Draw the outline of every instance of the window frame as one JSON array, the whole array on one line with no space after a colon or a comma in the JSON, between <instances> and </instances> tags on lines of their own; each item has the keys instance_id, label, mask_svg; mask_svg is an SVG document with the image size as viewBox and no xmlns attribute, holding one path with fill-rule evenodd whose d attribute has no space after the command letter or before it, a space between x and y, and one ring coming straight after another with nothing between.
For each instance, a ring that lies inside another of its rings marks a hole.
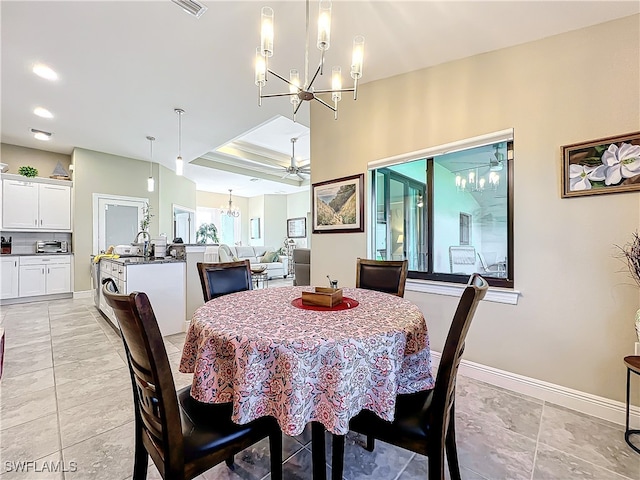
<instances>
[{"instance_id":1,"label":"window frame","mask_svg":"<svg viewBox=\"0 0 640 480\"><path fill-rule=\"evenodd\" d=\"M434 213L433 209L434 201L434 171L433 164L435 156L455 151L465 150L485 145L503 142L507 142L507 155L504 160L506 169L507 193L507 224L506 228L507 242L507 253L506 278L491 277L487 275L486 279L490 285L495 287L514 288L514 176L513 168L514 152L513 129L502 131L406 154L370 162L368 166L369 174L370 198L370 225L374 225L367 230L369 255L376 253L375 246L376 237L375 232L377 210L376 197L376 182L375 173L385 167L425 159L427 163L426 180L426 199L425 212L427 232L427 271L409 270L407 279L429 280L438 282L461 283L467 283L469 276L457 274L433 272L433 244L434 240L433 223Z\"/></svg>"}]
</instances>

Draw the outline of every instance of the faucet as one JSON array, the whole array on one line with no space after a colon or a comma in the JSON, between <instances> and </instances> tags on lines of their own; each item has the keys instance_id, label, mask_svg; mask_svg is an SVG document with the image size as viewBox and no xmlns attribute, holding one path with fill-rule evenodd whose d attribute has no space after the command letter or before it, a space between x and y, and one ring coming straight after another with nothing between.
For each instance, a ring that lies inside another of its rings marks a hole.
<instances>
[{"instance_id":1,"label":"faucet","mask_svg":"<svg viewBox=\"0 0 640 480\"><path fill-rule=\"evenodd\" d=\"M150 236L148 232L146 231L140 231L136 236L133 242L131 243L136 244L140 243L139 242L139 239L142 234L143 238L143 243L145 239L144 238L146 235L146 240L149 241L150 241Z\"/></svg>"},{"instance_id":2,"label":"faucet","mask_svg":"<svg viewBox=\"0 0 640 480\"><path fill-rule=\"evenodd\" d=\"M150 236L148 232L146 231L139 231L134 240L133 244L139 244L139 239L142 234L143 248L143 256L147 258L150 254Z\"/></svg>"}]
</instances>

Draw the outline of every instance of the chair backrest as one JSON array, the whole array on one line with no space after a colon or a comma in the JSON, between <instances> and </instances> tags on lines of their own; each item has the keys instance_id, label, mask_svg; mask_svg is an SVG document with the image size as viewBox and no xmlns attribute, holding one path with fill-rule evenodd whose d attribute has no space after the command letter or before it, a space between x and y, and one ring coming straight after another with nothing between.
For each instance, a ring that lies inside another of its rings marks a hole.
<instances>
[{"instance_id":1,"label":"chair backrest","mask_svg":"<svg viewBox=\"0 0 640 480\"><path fill-rule=\"evenodd\" d=\"M444 437L449 421L449 416L454 399L457 374L463 351L466 337L472 320L479 302L483 299L488 289L488 282L477 273L472 275L460 299L452 321L442 354L438 370L430 411L430 417L423 420L430 425L436 435L441 434L444 445Z\"/></svg>"},{"instance_id":2,"label":"chair backrest","mask_svg":"<svg viewBox=\"0 0 640 480\"><path fill-rule=\"evenodd\" d=\"M406 259L401 261L392 261L372 260L357 258L356 283L356 288L361 288L379 291L392 294L403 297L405 288L408 267L408 263Z\"/></svg>"},{"instance_id":3,"label":"chair backrest","mask_svg":"<svg viewBox=\"0 0 640 480\"><path fill-rule=\"evenodd\" d=\"M487 272L489 271L489 267L484 256L481 252L478 252L477 254L480 261L482 267L485 272Z\"/></svg>"},{"instance_id":4,"label":"chair backrest","mask_svg":"<svg viewBox=\"0 0 640 480\"><path fill-rule=\"evenodd\" d=\"M175 387L165 347L152 307L146 294L141 292L135 292L128 295L116 294L113 283L106 283L103 287L103 293L108 305L112 307L119 324L132 381L135 408L136 428L142 435L142 441L154 462L165 478L177 478L184 471L183 440L180 413Z\"/></svg>"},{"instance_id":5,"label":"chair backrest","mask_svg":"<svg viewBox=\"0 0 640 480\"><path fill-rule=\"evenodd\" d=\"M223 295L240 291L251 290L252 286L250 263L248 259L242 261L221 263L204 263L198 262L197 267L200 278L205 302Z\"/></svg>"},{"instance_id":6,"label":"chair backrest","mask_svg":"<svg viewBox=\"0 0 640 480\"><path fill-rule=\"evenodd\" d=\"M476 270L475 266L476 264L476 249L472 246L449 246L450 273L473 274Z\"/></svg>"},{"instance_id":7,"label":"chair backrest","mask_svg":"<svg viewBox=\"0 0 640 480\"><path fill-rule=\"evenodd\" d=\"M294 286L306 286L310 285L310 248L295 248L293 251L292 256L294 264Z\"/></svg>"}]
</instances>

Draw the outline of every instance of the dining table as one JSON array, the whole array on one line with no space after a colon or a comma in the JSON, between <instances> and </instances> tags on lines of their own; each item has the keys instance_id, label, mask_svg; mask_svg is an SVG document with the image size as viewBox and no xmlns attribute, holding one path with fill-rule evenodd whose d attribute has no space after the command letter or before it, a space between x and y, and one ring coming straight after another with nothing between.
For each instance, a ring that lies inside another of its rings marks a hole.
<instances>
[{"instance_id":1,"label":"dining table","mask_svg":"<svg viewBox=\"0 0 640 480\"><path fill-rule=\"evenodd\" d=\"M393 421L397 394L413 393L434 387L427 325L421 310L409 300L382 292L357 288L342 288L342 302L333 307L306 305L301 298L303 291L311 292L314 288L294 286L242 291L212 299L194 312L186 337L179 369L184 373L194 373L190 396L203 403L232 403L232 420L241 425L263 416L274 416L283 433L291 436L300 435L308 422L312 423L313 479L325 478L324 430L341 436L349 432L349 420L363 409L371 410L385 420Z\"/></svg>"}]
</instances>

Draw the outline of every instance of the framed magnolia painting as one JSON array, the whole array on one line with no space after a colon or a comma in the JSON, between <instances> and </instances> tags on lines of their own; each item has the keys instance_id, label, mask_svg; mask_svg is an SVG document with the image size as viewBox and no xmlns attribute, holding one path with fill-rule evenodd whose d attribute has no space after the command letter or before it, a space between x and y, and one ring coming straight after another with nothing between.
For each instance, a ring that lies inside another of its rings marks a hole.
<instances>
[{"instance_id":1,"label":"framed magnolia painting","mask_svg":"<svg viewBox=\"0 0 640 480\"><path fill-rule=\"evenodd\" d=\"M348 233L364 231L364 174L351 176L318 183L312 185L312 205L313 233Z\"/></svg>"},{"instance_id":2,"label":"framed magnolia painting","mask_svg":"<svg viewBox=\"0 0 640 480\"><path fill-rule=\"evenodd\" d=\"M597 194L636 191L640 190L640 132L639 132L570 145L562 147L562 198Z\"/></svg>"}]
</instances>

